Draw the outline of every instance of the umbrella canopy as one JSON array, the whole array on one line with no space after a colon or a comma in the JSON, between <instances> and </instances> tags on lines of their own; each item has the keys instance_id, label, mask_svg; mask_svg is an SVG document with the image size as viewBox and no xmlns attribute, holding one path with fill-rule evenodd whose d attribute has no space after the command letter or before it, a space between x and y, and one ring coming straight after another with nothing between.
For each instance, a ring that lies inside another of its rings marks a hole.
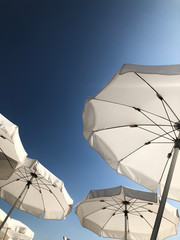
<instances>
[{"instance_id":1,"label":"umbrella canopy","mask_svg":"<svg viewBox=\"0 0 180 240\"><path fill-rule=\"evenodd\" d=\"M119 187L106 189L94 190L90 191L86 198L76 206L76 213L78 216L83 227L84 227L92 231L98 235L107 238L115 238L133 240L149 240L151 235L153 226L158 208L160 200L157 194L150 192L146 192L128 188L121 186ZM173 235L177 234L178 228L179 219L178 210L167 203L165 209L163 216L161 225L158 236L158 240L161 240Z\"/></svg>"},{"instance_id":2,"label":"umbrella canopy","mask_svg":"<svg viewBox=\"0 0 180 240\"><path fill-rule=\"evenodd\" d=\"M9 218L4 226L1 230L0 233L0 239L7 240L12 239L10 238L19 239L32 240L34 236L34 232L31 229L21 222L12 218ZM2 222L6 216L6 213L2 210L0 208L0 223L2 223Z\"/></svg>"},{"instance_id":3,"label":"umbrella canopy","mask_svg":"<svg viewBox=\"0 0 180 240\"><path fill-rule=\"evenodd\" d=\"M2 115L0 113L0 179L6 179L13 173L14 169L18 167L23 163L27 156L27 154L24 149L20 139L18 131L18 127L15 125Z\"/></svg>"},{"instance_id":4,"label":"umbrella canopy","mask_svg":"<svg viewBox=\"0 0 180 240\"><path fill-rule=\"evenodd\" d=\"M34 160L27 158L24 166L17 169L14 172L8 180L0 180L0 197L15 207L21 210L25 211L38 217L43 217L43 219L60 219L70 213L72 209L73 200L70 197L65 188L64 183L44 167L36 160Z\"/></svg>"},{"instance_id":5,"label":"umbrella canopy","mask_svg":"<svg viewBox=\"0 0 180 240\"><path fill-rule=\"evenodd\" d=\"M119 173L126 176L132 180L157 193L159 182L161 186L161 191L164 186L170 163L175 141L179 135L177 130L180 117L180 108L178 104L180 101L180 65L170 66L145 66L125 64L103 89L94 97L88 100L85 105L83 115L84 130L83 131L84 137L88 140L90 145L105 159L107 163ZM180 201L180 155L175 166L177 166L174 172L169 193L169 198Z\"/></svg>"}]
</instances>

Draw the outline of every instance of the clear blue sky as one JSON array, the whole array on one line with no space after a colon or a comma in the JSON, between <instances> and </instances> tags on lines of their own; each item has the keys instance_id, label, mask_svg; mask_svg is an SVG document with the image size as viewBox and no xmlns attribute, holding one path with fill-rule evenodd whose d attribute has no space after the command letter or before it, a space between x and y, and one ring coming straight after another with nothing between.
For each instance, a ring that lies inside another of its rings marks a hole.
<instances>
[{"instance_id":1,"label":"clear blue sky","mask_svg":"<svg viewBox=\"0 0 180 240\"><path fill-rule=\"evenodd\" d=\"M174 0L60 0L0 0L0 101L1 105L0 112L20 128L20 136L29 157L37 159L47 168L65 183L68 192L74 201L74 206L87 195L90 189L106 188L121 185L142 189L142 188L126 178L119 175L112 169L105 162L88 144L82 136L82 112L84 103L88 97L97 93L118 70L123 63L148 64L156 65L171 64L180 64L180 0ZM73 211L63 221L47 220L42 220L16 209L11 216L27 224L35 233L35 240L55 240L62 239L63 234L73 240L99 240L98 236L81 226L78 218ZM0 199L0 207L6 212L10 209L10 205ZM180 204L170 201L173 205L180 208ZM180 235L169 239L179 239Z\"/></svg>"}]
</instances>

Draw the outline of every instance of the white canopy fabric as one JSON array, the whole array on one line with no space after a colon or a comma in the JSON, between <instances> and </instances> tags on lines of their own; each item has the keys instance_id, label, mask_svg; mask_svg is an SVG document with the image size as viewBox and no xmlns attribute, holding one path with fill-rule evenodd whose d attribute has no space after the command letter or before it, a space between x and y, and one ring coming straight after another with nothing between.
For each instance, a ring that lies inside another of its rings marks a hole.
<instances>
[{"instance_id":1,"label":"white canopy fabric","mask_svg":"<svg viewBox=\"0 0 180 240\"><path fill-rule=\"evenodd\" d=\"M15 239L19 239L32 240L34 237L34 233L31 229L21 222L12 218L9 218L3 228L1 229L0 234L0 239L10 240L11 238ZM6 214L1 208L0 211L0 223L2 223L2 222L6 216Z\"/></svg>"},{"instance_id":2,"label":"white canopy fabric","mask_svg":"<svg viewBox=\"0 0 180 240\"><path fill-rule=\"evenodd\" d=\"M107 163L119 173L127 177L141 185L157 193L159 183L162 193L171 161L171 157L174 150L174 145L175 141L178 137L177 125L180 121L180 65L162 66L145 66L129 64L125 64L99 93L86 101L83 113L83 121L84 127L83 132L84 136L89 142L90 146L94 149L104 158ZM168 197L175 200L180 201L180 155L178 157L169 192Z\"/></svg>"},{"instance_id":3,"label":"white canopy fabric","mask_svg":"<svg viewBox=\"0 0 180 240\"><path fill-rule=\"evenodd\" d=\"M23 163L27 156L27 154L22 145L19 135L18 127L11 122L1 114L0 115L0 179L7 179L13 172L15 168L19 167Z\"/></svg>"},{"instance_id":4,"label":"white canopy fabric","mask_svg":"<svg viewBox=\"0 0 180 240\"><path fill-rule=\"evenodd\" d=\"M72 209L73 201L67 192L63 182L55 176L37 161L27 158L24 166L17 169L14 172L8 180L0 180L0 197L12 205L13 205L18 198L16 208L25 211L38 217L43 217L43 219L60 219L70 213ZM19 196L26 187L26 190L18 200Z\"/></svg>"},{"instance_id":5,"label":"white canopy fabric","mask_svg":"<svg viewBox=\"0 0 180 240\"><path fill-rule=\"evenodd\" d=\"M32 240L34 237L34 233L31 229L21 222L12 218L8 220L10 220L9 226L10 224L8 231L7 230L7 235L12 238L19 239Z\"/></svg>"},{"instance_id":6,"label":"white canopy fabric","mask_svg":"<svg viewBox=\"0 0 180 240\"><path fill-rule=\"evenodd\" d=\"M100 236L102 235L105 238L113 238L124 239L125 233L125 209L127 209L127 228L128 232L127 237L128 240L149 240L152 232L152 230L158 209L160 200L157 194L150 192L146 192L125 187L121 186L107 189L94 190L90 191L86 198L82 201L76 206L76 213L78 216L83 227L88 229ZM166 205L158 235L158 240L161 240L173 235L177 234L178 228L179 219L178 210L167 203ZM125 204L127 204L127 208L125 208Z\"/></svg>"}]
</instances>

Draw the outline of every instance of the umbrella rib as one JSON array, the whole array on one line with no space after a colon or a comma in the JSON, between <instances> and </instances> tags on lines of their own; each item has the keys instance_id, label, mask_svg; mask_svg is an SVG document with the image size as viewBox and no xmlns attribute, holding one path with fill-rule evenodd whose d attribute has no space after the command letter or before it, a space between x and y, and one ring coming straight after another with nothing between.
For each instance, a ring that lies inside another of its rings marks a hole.
<instances>
[{"instance_id":1,"label":"umbrella rib","mask_svg":"<svg viewBox=\"0 0 180 240\"><path fill-rule=\"evenodd\" d=\"M114 103L116 102L111 102L106 100L102 100L97 98L94 99L98 100L108 102L124 106L132 108L136 110L146 117L148 119L156 125L154 126L156 126L162 130L164 132L169 135L171 139L176 140L162 128L161 125L159 125L155 122L143 112L146 112L150 114L150 112L142 110L142 109L130 106L124 104ZM161 117L161 118L166 119L169 123L169 119L168 119ZM158 116L157 114L156 116Z\"/></svg>"},{"instance_id":2,"label":"umbrella rib","mask_svg":"<svg viewBox=\"0 0 180 240\"><path fill-rule=\"evenodd\" d=\"M36 180L37 184L39 188L39 191L41 195L43 205L44 209L45 212L45 204L43 196L41 189L41 188L37 179Z\"/></svg>"},{"instance_id":3,"label":"umbrella rib","mask_svg":"<svg viewBox=\"0 0 180 240\"><path fill-rule=\"evenodd\" d=\"M119 208L117 207L113 204L111 204L106 201L104 201L105 203L109 205L109 207L113 207L117 209ZM120 206L119 203L116 202L118 206ZM113 200L114 200L114 199L113 198Z\"/></svg>"},{"instance_id":4,"label":"umbrella rib","mask_svg":"<svg viewBox=\"0 0 180 240\"><path fill-rule=\"evenodd\" d=\"M143 147L147 145L153 143L151 142L161 137L156 137L158 138L155 138L144 144L137 148L133 151L121 159L120 162L122 161L137 151ZM162 134L162 136L163 136L163 135Z\"/></svg>"},{"instance_id":5,"label":"umbrella rib","mask_svg":"<svg viewBox=\"0 0 180 240\"><path fill-rule=\"evenodd\" d=\"M106 100L95 97L93 100L96 100L108 103L115 104L121 106L128 107L133 109L136 107L129 105L125 104L112 101L108 100ZM154 116L158 117L167 121L170 121L168 119L164 117L159 115L143 109L140 110L144 112L145 112ZM176 122L171 121L174 123Z\"/></svg>"},{"instance_id":6,"label":"umbrella rib","mask_svg":"<svg viewBox=\"0 0 180 240\"><path fill-rule=\"evenodd\" d=\"M26 167L24 167L24 172L25 172L26 176L28 178L28 175L30 174L30 171L28 172L28 170L26 169ZM28 172L28 173L27 172Z\"/></svg>"},{"instance_id":7,"label":"umbrella rib","mask_svg":"<svg viewBox=\"0 0 180 240\"><path fill-rule=\"evenodd\" d=\"M26 196L29 189L30 188L27 188L25 193L24 194L24 195L21 201L20 202L19 206L18 206L19 208L22 204Z\"/></svg>"},{"instance_id":8,"label":"umbrella rib","mask_svg":"<svg viewBox=\"0 0 180 240\"><path fill-rule=\"evenodd\" d=\"M25 179L26 177L19 171L18 173L16 170L15 175L16 175L21 178Z\"/></svg>"},{"instance_id":9,"label":"umbrella rib","mask_svg":"<svg viewBox=\"0 0 180 240\"><path fill-rule=\"evenodd\" d=\"M130 205L129 203L129 208L127 210L129 211L131 209L132 205L134 205L137 201L137 199L133 199L133 198L130 200L129 199ZM131 200L132 200L134 201L132 203Z\"/></svg>"},{"instance_id":10,"label":"umbrella rib","mask_svg":"<svg viewBox=\"0 0 180 240\"><path fill-rule=\"evenodd\" d=\"M110 217L102 227L102 231L104 228L110 220L118 211L120 208L112 214L112 216L110 216Z\"/></svg>"},{"instance_id":11,"label":"umbrella rib","mask_svg":"<svg viewBox=\"0 0 180 240\"><path fill-rule=\"evenodd\" d=\"M118 207L122 208L123 204L122 203L118 203L116 200L116 197L115 196L111 196L111 197L113 201L111 205L108 201L104 200L104 202L110 206L115 207L113 208L120 209ZM115 202L117 204L117 208L113 203ZM118 198L118 200L119 200L119 199Z\"/></svg>"},{"instance_id":12,"label":"umbrella rib","mask_svg":"<svg viewBox=\"0 0 180 240\"><path fill-rule=\"evenodd\" d=\"M101 208L94 211L84 216L84 218L88 217L93 214L102 210L104 210L102 207ZM106 210L110 210L112 209L107 209L106 207Z\"/></svg>"},{"instance_id":13,"label":"umbrella rib","mask_svg":"<svg viewBox=\"0 0 180 240\"><path fill-rule=\"evenodd\" d=\"M153 87L152 85L151 85L142 77L136 72L134 72L137 76L147 84L151 89L155 91L156 94L158 94L157 90L154 88Z\"/></svg>"},{"instance_id":14,"label":"umbrella rib","mask_svg":"<svg viewBox=\"0 0 180 240\"><path fill-rule=\"evenodd\" d=\"M54 197L57 201L63 210L64 212L65 210L57 197L51 190L48 186L49 185L45 185L42 180L43 179L39 179L41 182L43 184L47 187L49 191Z\"/></svg>"},{"instance_id":15,"label":"umbrella rib","mask_svg":"<svg viewBox=\"0 0 180 240\"><path fill-rule=\"evenodd\" d=\"M119 159L120 163L122 161L132 154L137 151L141 148L152 143L152 141L154 141L160 138L161 137L162 137L167 134L164 134L159 137L157 137L153 139L148 142L147 142L143 145L142 145L130 153L126 156L124 157L120 160ZM173 131L168 132L170 133Z\"/></svg>"},{"instance_id":16,"label":"umbrella rib","mask_svg":"<svg viewBox=\"0 0 180 240\"><path fill-rule=\"evenodd\" d=\"M158 138L155 138L144 144L137 148L133 151L118 161L122 162L120 161L122 161L137 151L143 147L147 145L152 144L152 140L153 141L161 137L156 137ZM163 136L163 135L162 134L162 136Z\"/></svg>"},{"instance_id":17,"label":"umbrella rib","mask_svg":"<svg viewBox=\"0 0 180 240\"><path fill-rule=\"evenodd\" d=\"M12 183L19 180L20 179L16 179L14 180L13 180L1 186L0 185L0 189L1 189L6 186L7 186ZM23 178L22 177L22 179L23 179Z\"/></svg>"},{"instance_id":18,"label":"umbrella rib","mask_svg":"<svg viewBox=\"0 0 180 240\"><path fill-rule=\"evenodd\" d=\"M165 136L166 135L173 132L174 131L170 131L164 134L158 136L160 137L157 137L149 141L151 142ZM173 140L170 141L175 142Z\"/></svg>"},{"instance_id":19,"label":"umbrella rib","mask_svg":"<svg viewBox=\"0 0 180 240\"><path fill-rule=\"evenodd\" d=\"M168 112L166 108L163 100L161 101L165 111L168 119L169 121L175 136L176 139L177 137L176 133L174 127L175 126L173 126L169 116Z\"/></svg>"},{"instance_id":20,"label":"umbrella rib","mask_svg":"<svg viewBox=\"0 0 180 240\"><path fill-rule=\"evenodd\" d=\"M135 109L140 112L147 118L152 122L165 133L169 135L171 139L176 140L167 132L159 125L155 122L149 117L144 113L140 110L142 109Z\"/></svg>"},{"instance_id":21,"label":"umbrella rib","mask_svg":"<svg viewBox=\"0 0 180 240\"><path fill-rule=\"evenodd\" d=\"M148 209L144 207L148 206L148 203L144 203L143 205L138 206L135 204L134 203L135 207L136 208L133 207L134 210L136 210L140 208L142 208L148 210Z\"/></svg>"},{"instance_id":22,"label":"umbrella rib","mask_svg":"<svg viewBox=\"0 0 180 240\"><path fill-rule=\"evenodd\" d=\"M144 219L144 216L137 211L137 210L132 207L135 211L136 212L137 212L139 216L145 220L149 226L153 229L153 227L145 217ZM131 214L131 213L130 212L130 214Z\"/></svg>"},{"instance_id":23,"label":"umbrella rib","mask_svg":"<svg viewBox=\"0 0 180 240\"><path fill-rule=\"evenodd\" d=\"M4 152L2 148L0 148L0 149L8 162L12 169L13 169L13 167L9 159L9 158Z\"/></svg>"},{"instance_id":24,"label":"umbrella rib","mask_svg":"<svg viewBox=\"0 0 180 240\"><path fill-rule=\"evenodd\" d=\"M149 114L160 118L164 120L169 121L168 119L164 117L154 113L148 111L143 109L140 110L143 112L145 112ZM173 122L172 120L171 122L175 124L174 120ZM159 126L161 126L160 124ZM163 126L163 125L162 124L162 126Z\"/></svg>"},{"instance_id":25,"label":"umbrella rib","mask_svg":"<svg viewBox=\"0 0 180 240\"><path fill-rule=\"evenodd\" d=\"M156 94L158 98L159 99L164 101L171 111L177 119L179 122L180 120L179 119L173 110L167 102L168 101L164 100L164 98L158 93L156 89L151 86L153 85L151 85L142 77L137 73L135 71L136 76L137 76L142 80L154 91L155 91Z\"/></svg>"},{"instance_id":26,"label":"umbrella rib","mask_svg":"<svg viewBox=\"0 0 180 240\"><path fill-rule=\"evenodd\" d=\"M120 211L118 210L120 209L125 210L121 207L124 205L122 203L120 207L119 203L116 202L113 198L112 196L113 201L117 203L119 207L115 207L112 203L112 205L110 204L106 201L103 202L109 205L108 207L112 207L116 208L116 212ZM103 208L102 206L101 208L92 212L85 216L83 217L87 217L101 210L103 210L105 209L108 210L114 211L114 209L109 209L111 208L104 207L104 209ZM97 201L92 201L95 202Z\"/></svg>"},{"instance_id":27,"label":"umbrella rib","mask_svg":"<svg viewBox=\"0 0 180 240\"><path fill-rule=\"evenodd\" d=\"M144 207L144 206L141 207L146 210L146 212L150 212L156 214L158 213L154 211ZM163 216L164 219L172 223L172 224L176 224L175 223L166 217ZM150 210L151 211L149 211L149 210ZM139 210L139 212L140 212L140 211ZM142 211L141 210L141 212L142 212Z\"/></svg>"},{"instance_id":28,"label":"umbrella rib","mask_svg":"<svg viewBox=\"0 0 180 240\"><path fill-rule=\"evenodd\" d=\"M120 162L124 160L131 155L143 147L147 145L144 144L142 145L141 146L137 148L133 151L118 161L120 161Z\"/></svg>"},{"instance_id":29,"label":"umbrella rib","mask_svg":"<svg viewBox=\"0 0 180 240\"><path fill-rule=\"evenodd\" d=\"M143 130L154 134L160 136L158 137L163 137L164 138L172 141L172 139L170 139L164 136L150 130L145 128L139 127L139 125L137 125L138 128Z\"/></svg>"},{"instance_id":30,"label":"umbrella rib","mask_svg":"<svg viewBox=\"0 0 180 240\"><path fill-rule=\"evenodd\" d=\"M96 133L100 131L102 131L114 129L126 127L131 127L135 128L133 127L138 127L138 128L143 130L146 131L147 131L154 134L169 140L173 140L169 138L168 138L163 135L161 135L152 131L148 130L150 129L143 128L140 126L152 126L156 127L156 125L152 124L139 124L135 125L128 125L118 126L112 127L101 129L96 130L92 132L93 133L91 134ZM160 125L158 126L163 126L170 127L170 125ZM172 132L171 130L170 133Z\"/></svg>"},{"instance_id":31,"label":"umbrella rib","mask_svg":"<svg viewBox=\"0 0 180 240\"><path fill-rule=\"evenodd\" d=\"M32 182L31 186L39 192L39 189L37 185L33 182Z\"/></svg>"},{"instance_id":32,"label":"umbrella rib","mask_svg":"<svg viewBox=\"0 0 180 240\"><path fill-rule=\"evenodd\" d=\"M115 201L117 205L118 203L119 208L117 209L121 209L120 208L124 210L122 207L123 205L123 203L119 204L116 200L116 197L112 196L112 198L114 201L114 203Z\"/></svg>"},{"instance_id":33,"label":"umbrella rib","mask_svg":"<svg viewBox=\"0 0 180 240\"><path fill-rule=\"evenodd\" d=\"M152 144L172 144L172 142L152 142Z\"/></svg>"},{"instance_id":34,"label":"umbrella rib","mask_svg":"<svg viewBox=\"0 0 180 240\"><path fill-rule=\"evenodd\" d=\"M18 171L20 175L21 173L22 177L24 177L24 179L28 180L28 173L27 175L26 170L24 166L23 168L19 168L15 171L15 175L16 173L19 177L18 173ZM25 171L23 174L23 169ZM30 172L29 175L30 177Z\"/></svg>"}]
</instances>

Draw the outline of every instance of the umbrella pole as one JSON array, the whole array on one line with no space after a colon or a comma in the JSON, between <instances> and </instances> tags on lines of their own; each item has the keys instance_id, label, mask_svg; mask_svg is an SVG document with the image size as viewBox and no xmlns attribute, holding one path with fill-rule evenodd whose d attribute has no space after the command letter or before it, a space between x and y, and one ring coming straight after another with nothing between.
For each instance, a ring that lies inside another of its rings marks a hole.
<instances>
[{"instance_id":1,"label":"umbrella pole","mask_svg":"<svg viewBox=\"0 0 180 240\"><path fill-rule=\"evenodd\" d=\"M32 182L31 182L34 177L33 175L29 181L27 181L27 183L17 199L16 200L14 204L5 218L0 226L0 230L1 230L9 217L13 210L16 206L19 200L22 196L26 190L27 188L28 190L30 186Z\"/></svg>"},{"instance_id":2,"label":"umbrella pole","mask_svg":"<svg viewBox=\"0 0 180 240\"><path fill-rule=\"evenodd\" d=\"M125 240L127 240L127 221L128 217L127 204L128 204L127 201L124 201L125 209L124 213L125 219Z\"/></svg>"},{"instance_id":3,"label":"umbrella pole","mask_svg":"<svg viewBox=\"0 0 180 240\"><path fill-rule=\"evenodd\" d=\"M173 174L176 163L176 162L180 148L180 134L179 132L178 139L175 140L174 151L172 159L169 170L165 184L162 196L160 203L160 204L156 218L154 225L153 231L150 240L156 240L157 236L161 221L165 206L169 190Z\"/></svg>"},{"instance_id":4,"label":"umbrella pole","mask_svg":"<svg viewBox=\"0 0 180 240\"><path fill-rule=\"evenodd\" d=\"M3 240L5 240L8 230L8 228L7 228L3 238Z\"/></svg>"}]
</instances>

